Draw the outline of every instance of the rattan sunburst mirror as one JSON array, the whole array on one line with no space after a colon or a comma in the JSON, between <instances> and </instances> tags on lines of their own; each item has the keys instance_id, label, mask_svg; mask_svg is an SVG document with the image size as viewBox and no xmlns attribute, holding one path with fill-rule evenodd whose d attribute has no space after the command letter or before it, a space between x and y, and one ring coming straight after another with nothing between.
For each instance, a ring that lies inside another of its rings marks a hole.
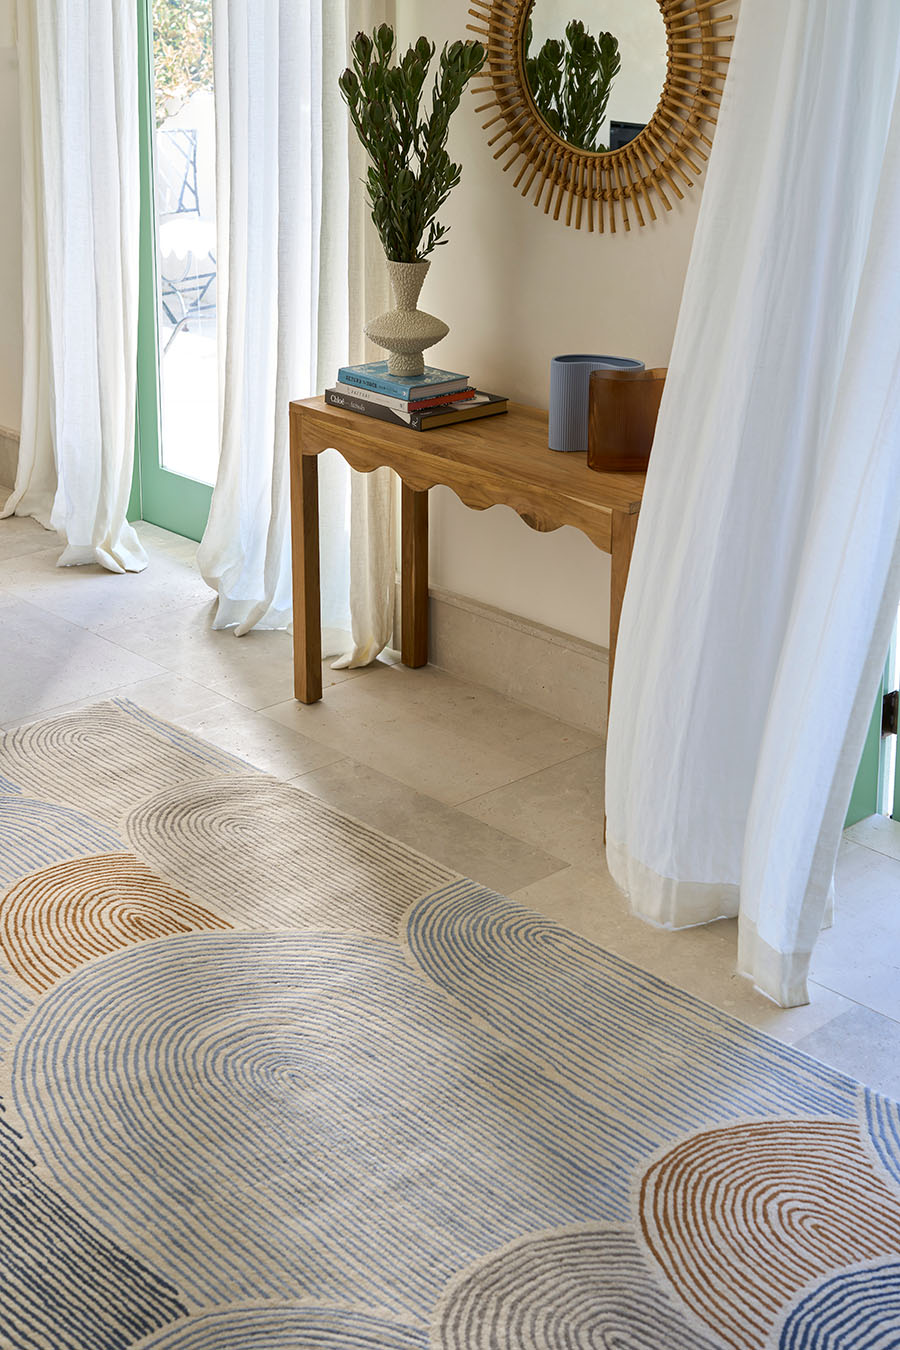
<instances>
[{"instance_id":1,"label":"rattan sunburst mirror","mask_svg":"<svg viewBox=\"0 0 900 1350\"><path fill-rule=\"evenodd\" d=\"M466 25L488 49L484 73L489 82L475 87L480 112L491 113L484 125L504 172L518 166L514 184L549 214L581 229L616 232L618 215L625 230L657 219L657 205L667 211L691 189L707 158L727 70L731 33L722 29L734 16L718 12L728 0L653 0L661 12L665 44L665 75L658 103L646 124L621 149L586 149L565 139L565 125L554 131L549 114L540 111L525 67L535 0L473 0L469 13L478 23Z\"/></svg>"}]
</instances>

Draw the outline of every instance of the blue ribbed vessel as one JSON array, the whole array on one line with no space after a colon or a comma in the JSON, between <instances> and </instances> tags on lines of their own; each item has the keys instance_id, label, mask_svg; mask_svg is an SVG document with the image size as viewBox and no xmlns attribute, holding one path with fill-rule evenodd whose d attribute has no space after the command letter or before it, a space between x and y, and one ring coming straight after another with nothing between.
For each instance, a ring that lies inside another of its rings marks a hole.
<instances>
[{"instance_id":1,"label":"blue ribbed vessel","mask_svg":"<svg viewBox=\"0 0 900 1350\"><path fill-rule=\"evenodd\" d=\"M586 452L588 441L589 378L592 371L598 369L644 369L644 362L634 359L604 355L573 354L556 356L551 360L550 379L549 429L549 449L566 452Z\"/></svg>"}]
</instances>

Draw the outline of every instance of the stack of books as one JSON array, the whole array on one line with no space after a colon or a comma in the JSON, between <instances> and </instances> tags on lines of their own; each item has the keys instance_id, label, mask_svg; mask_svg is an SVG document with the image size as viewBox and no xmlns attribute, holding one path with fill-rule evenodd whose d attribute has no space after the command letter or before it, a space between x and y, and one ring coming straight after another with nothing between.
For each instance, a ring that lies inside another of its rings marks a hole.
<instances>
[{"instance_id":1,"label":"stack of books","mask_svg":"<svg viewBox=\"0 0 900 1350\"><path fill-rule=\"evenodd\" d=\"M420 431L506 412L509 400L500 396L483 392L472 387L467 376L427 366L422 375L406 378L389 374L387 360L340 368L336 385L325 391L326 404Z\"/></svg>"}]
</instances>

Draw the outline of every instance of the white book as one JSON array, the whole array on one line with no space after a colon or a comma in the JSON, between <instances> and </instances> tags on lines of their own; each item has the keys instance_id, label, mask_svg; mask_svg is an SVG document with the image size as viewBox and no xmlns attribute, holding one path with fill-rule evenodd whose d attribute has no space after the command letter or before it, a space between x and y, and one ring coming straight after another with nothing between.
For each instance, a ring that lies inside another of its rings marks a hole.
<instances>
[{"instance_id":1,"label":"white book","mask_svg":"<svg viewBox=\"0 0 900 1350\"><path fill-rule=\"evenodd\" d=\"M364 401L379 404L387 407L396 412L408 413L410 409L410 402L418 403L429 397L426 393L421 399L407 401L396 397L337 381L334 387L338 392ZM435 403L435 407L452 406L452 401ZM453 401L468 402L473 400L454 400Z\"/></svg>"}]
</instances>

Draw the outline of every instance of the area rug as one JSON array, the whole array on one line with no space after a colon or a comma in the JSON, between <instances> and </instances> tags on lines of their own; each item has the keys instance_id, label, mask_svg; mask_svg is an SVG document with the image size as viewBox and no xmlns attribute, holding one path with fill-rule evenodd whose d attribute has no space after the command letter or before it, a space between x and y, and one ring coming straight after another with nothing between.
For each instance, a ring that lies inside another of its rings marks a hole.
<instances>
[{"instance_id":1,"label":"area rug","mask_svg":"<svg viewBox=\"0 0 900 1350\"><path fill-rule=\"evenodd\" d=\"M900 1345L900 1108L819 1063L737 1023L516 903L495 894L122 700L7 733L0 748L0 1175L0 1346L49 1350L529 1350L880 1347Z\"/></svg>"}]
</instances>

